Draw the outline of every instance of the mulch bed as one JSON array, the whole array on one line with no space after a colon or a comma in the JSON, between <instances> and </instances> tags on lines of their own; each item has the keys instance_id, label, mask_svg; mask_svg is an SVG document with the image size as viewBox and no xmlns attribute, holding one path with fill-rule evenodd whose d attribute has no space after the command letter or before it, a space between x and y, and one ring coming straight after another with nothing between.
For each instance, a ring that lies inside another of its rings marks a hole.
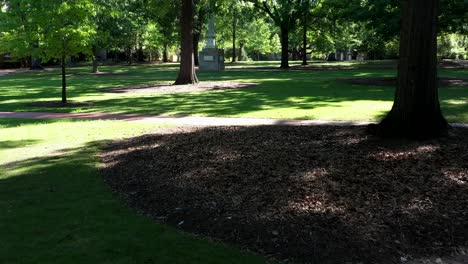
<instances>
[{"instance_id":1,"label":"mulch bed","mask_svg":"<svg viewBox=\"0 0 468 264\"><path fill-rule=\"evenodd\" d=\"M468 128L452 128L448 136L440 139L417 142L393 139L384 140L366 134L365 127L301 126L286 126L264 127L250 127L178 128L116 142L107 147L102 154L104 179L111 189L131 207L143 214L188 232L233 244L278 260L286 260L307 263L398 263L420 257L455 255L468 246Z\"/></svg>"},{"instance_id":2,"label":"mulch bed","mask_svg":"<svg viewBox=\"0 0 468 264\"><path fill-rule=\"evenodd\" d=\"M73 108L78 107L91 106L96 105L92 102L84 102L68 101L67 103L63 103L60 101L49 101L45 102L36 102L28 104L29 107L33 107L50 108Z\"/></svg>"},{"instance_id":3,"label":"mulch bed","mask_svg":"<svg viewBox=\"0 0 468 264\"><path fill-rule=\"evenodd\" d=\"M337 81L347 83L361 85L365 85L386 86L390 86L395 87L397 84L397 79L393 77L383 77L379 78L363 77L355 77L353 78L337 78ZM440 78L439 83L440 87L464 87L468 86L468 79L464 78Z\"/></svg>"},{"instance_id":4,"label":"mulch bed","mask_svg":"<svg viewBox=\"0 0 468 264\"><path fill-rule=\"evenodd\" d=\"M245 89L254 87L258 86L258 83L251 83L237 82L223 81L221 82L201 82L197 84L189 85L173 85L169 83L149 84L134 85L130 86L122 87L118 87L102 89L101 91L109 93L140 93L163 94L183 93L192 92L212 91L223 90L228 90Z\"/></svg>"}]
</instances>

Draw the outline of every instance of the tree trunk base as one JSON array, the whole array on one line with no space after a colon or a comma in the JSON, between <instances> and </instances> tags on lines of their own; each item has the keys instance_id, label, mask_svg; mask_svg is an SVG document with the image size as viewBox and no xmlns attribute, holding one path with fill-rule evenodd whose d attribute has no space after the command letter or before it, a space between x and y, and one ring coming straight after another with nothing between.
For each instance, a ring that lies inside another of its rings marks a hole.
<instances>
[{"instance_id":1,"label":"tree trunk base","mask_svg":"<svg viewBox=\"0 0 468 264\"><path fill-rule=\"evenodd\" d=\"M173 85L191 85L199 83L198 79L197 78L193 79L178 78Z\"/></svg>"},{"instance_id":2,"label":"tree trunk base","mask_svg":"<svg viewBox=\"0 0 468 264\"><path fill-rule=\"evenodd\" d=\"M367 129L368 133L384 138L405 138L419 140L424 140L448 135L448 132L450 126L442 115L432 118L426 117L417 119L412 122L401 120L390 112L387 117L382 120L379 124L374 124L368 125Z\"/></svg>"}]
</instances>

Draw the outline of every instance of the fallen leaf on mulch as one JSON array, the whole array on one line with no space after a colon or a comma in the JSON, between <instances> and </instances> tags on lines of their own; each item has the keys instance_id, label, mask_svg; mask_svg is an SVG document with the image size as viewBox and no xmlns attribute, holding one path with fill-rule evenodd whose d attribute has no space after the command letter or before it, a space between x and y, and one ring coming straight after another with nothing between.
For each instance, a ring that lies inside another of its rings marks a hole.
<instances>
[{"instance_id":1,"label":"fallen leaf on mulch","mask_svg":"<svg viewBox=\"0 0 468 264\"><path fill-rule=\"evenodd\" d=\"M186 231L239 245L243 247L280 260L286 259L307 263L400 263L403 257L409 260L419 257L448 255L468 246L468 129L454 128L447 137L430 141L384 140L365 134L365 127L297 126L263 127L182 128L115 142L104 150L101 157L105 165L102 172L107 183L127 204L141 213Z\"/></svg>"}]
</instances>

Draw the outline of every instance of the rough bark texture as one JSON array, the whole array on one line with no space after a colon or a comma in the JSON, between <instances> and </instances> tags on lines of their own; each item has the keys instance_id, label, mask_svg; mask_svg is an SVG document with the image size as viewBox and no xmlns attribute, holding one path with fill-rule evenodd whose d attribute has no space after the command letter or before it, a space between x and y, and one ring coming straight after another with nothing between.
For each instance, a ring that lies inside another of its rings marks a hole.
<instances>
[{"instance_id":1,"label":"rough bark texture","mask_svg":"<svg viewBox=\"0 0 468 264\"><path fill-rule=\"evenodd\" d=\"M62 103L67 103L66 86L66 67L65 56L62 56L61 61L62 79Z\"/></svg>"},{"instance_id":2,"label":"rough bark texture","mask_svg":"<svg viewBox=\"0 0 468 264\"><path fill-rule=\"evenodd\" d=\"M405 0L402 5L403 9L400 50L400 58L398 70L398 83L393 108L376 128L375 132L382 136L399 136L422 139L440 136L444 134L448 128L447 122L443 116L440 107L438 96L437 67L437 19L439 0Z\"/></svg>"},{"instance_id":3,"label":"rough bark texture","mask_svg":"<svg viewBox=\"0 0 468 264\"><path fill-rule=\"evenodd\" d=\"M175 83L175 85L193 84L198 82L195 70L194 63L193 43L194 15L194 5L193 0L182 0L181 15L181 60L180 66L179 75Z\"/></svg>"},{"instance_id":4,"label":"rough bark texture","mask_svg":"<svg viewBox=\"0 0 468 264\"><path fill-rule=\"evenodd\" d=\"M289 30L285 27L281 27L281 64L280 68L289 68Z\"/></svg>"}]
</instances>

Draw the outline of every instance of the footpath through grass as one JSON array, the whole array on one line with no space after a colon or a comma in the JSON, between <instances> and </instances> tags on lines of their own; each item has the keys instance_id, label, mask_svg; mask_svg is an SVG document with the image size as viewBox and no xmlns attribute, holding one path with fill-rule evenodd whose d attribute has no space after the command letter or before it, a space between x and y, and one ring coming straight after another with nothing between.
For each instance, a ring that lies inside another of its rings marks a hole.
<instances>
[{"instance_id":1,"label":"footpath through grass","mask_svg":"<svg viewBox=\"0 0 468 264\"><path fill-rule=\"evenodd\" d=\"M155 223L151 220L137 215L128 209L109 192L98 172L97 150L108 140L141 134L158 128L154 126L113 121L22 120L0 119L0 263L173 263L265 263L263 258L244 254L222 245L183 235L172 229Z\"/></svg>"},{"instance_id":2,"label":"footpath through grass","mask_svg":"<svg viewBox=\"0 0 468 264\"><path fill-rule=\"evenodd\" d=\"M60 76L58 71L38 73L27 73L11 75L0 78L0 111L96 112L117 113L127 113L183 116L187 115L303 119L368 121L378 121L392 107L394 88L388 87L355 85L337 82L336 77L389 77L396 76L396 69L377 63L366 64L358 63L335 64L315 63L314 67L325 69L331 65L344 66L344 70L299 70L281 71L273 68L278 64L266 62L251 64L237 64L228 67L227 72L215 73L199 73L200 81L220 81L257 82L261 84L254 88L239 90L170 94L139 94L105 93L105 88L119 87L139 84L158 83L172 83L177 75L177 64L103 67L100 70L108 74L93 75L88 73L90 67L74 68L69 71L69 98L76 101L93 102L93 105L73 108L47 108L31 106L31 103L42 101L57 101L60 97ZM445 87L440 89L440 96L443 112L450 122L468 122L468 87ZM441 69L439 75L445 77L461 77L468 78L468 69Z\"/></svg>"}]
</instances>

